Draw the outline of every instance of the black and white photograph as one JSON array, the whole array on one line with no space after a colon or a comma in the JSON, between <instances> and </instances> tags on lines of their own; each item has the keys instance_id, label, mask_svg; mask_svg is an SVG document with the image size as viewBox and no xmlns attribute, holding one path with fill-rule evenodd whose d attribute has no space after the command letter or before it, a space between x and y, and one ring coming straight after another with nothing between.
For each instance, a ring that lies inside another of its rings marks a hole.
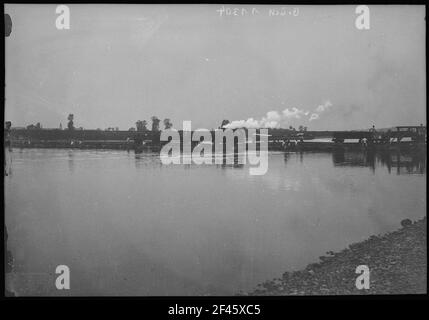
<instances>
[{"instance_id":1,"label":"black and white photograph","mask_svg":"<svg viewBox=\"0 0 429 320\"><path fill-rule=\"evenodd\" d=\"M426 9L424 5L163 4L4 3L4 298L28 297L239 297L244 300L262 296L290 297L427 295L426 48ZM254 301L247 304L217 306L209 312L225 316L243 313L257 315L263 311ZM193 315L195 319L209 310L187 306L179 301L161 312L170 315Z\"/></svg>"}]
</instances>

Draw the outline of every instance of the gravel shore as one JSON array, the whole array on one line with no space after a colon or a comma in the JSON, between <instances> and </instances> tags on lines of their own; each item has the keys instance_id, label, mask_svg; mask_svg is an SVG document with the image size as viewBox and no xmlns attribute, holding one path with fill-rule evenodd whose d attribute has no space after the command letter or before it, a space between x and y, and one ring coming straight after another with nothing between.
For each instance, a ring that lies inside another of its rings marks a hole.
<instances>
[{"instance_id":1,"label":"gravel shore","mask_svg":"<svg viewBox=\"0 0 429 320\"><path fill-rule=\"evenodd\" d=\"M427 292L427 244L426 237L427 221L425 217L413 223L407 219L402 222L403 227L396 231L380 236L372 236L365 241L353 244L339 253L327 252L326 256L320 257L320 262L308 265L304 270L284 273L282 278L265 282L248 295L350 295L373 294L421 294ZM366 265L369 269L369 289L357 289L356 280L360 274L355 273L358 265Z\"/></svg>"}]
</instances>

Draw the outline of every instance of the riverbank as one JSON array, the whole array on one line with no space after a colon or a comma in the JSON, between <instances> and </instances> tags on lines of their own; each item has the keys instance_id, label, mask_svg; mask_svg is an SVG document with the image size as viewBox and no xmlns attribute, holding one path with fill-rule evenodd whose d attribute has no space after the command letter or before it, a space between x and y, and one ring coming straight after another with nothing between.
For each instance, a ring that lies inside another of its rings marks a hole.
<instances>
[{"instance_id":1,"label":"riverbank","mask_svg":"<svg viewBox=\"0 0 429 320\"><path fill-rule=\"evenodd\" d=\"M265 282L248 295L348 295L371 294L421 294L427 292L427 234L427 221L426 217L413 223L404 220L403 227L396 231L380 236L373 236L362 242L353 244L339 253L327 252L326 256L320 257L320 262L308 265L304 270L283 273L283 278ZM370 288L359 290L355 286L356 278L360 275L355 273L356 267L360 265L368 265L370 272Z\"/></svg>"}]
</instances>

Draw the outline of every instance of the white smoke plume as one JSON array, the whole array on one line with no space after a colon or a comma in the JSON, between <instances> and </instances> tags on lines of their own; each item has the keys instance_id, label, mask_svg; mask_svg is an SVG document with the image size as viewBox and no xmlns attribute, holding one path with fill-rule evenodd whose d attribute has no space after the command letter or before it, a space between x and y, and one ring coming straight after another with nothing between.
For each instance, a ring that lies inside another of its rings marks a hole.
<instances>
[{"instance_id":1,"label":"white smoke plume","mask_svg":"<svg viewBox=\"0 0 429 320\"><path fill-rule=\"evenodd\" d=\"M312 113L310 117L309 121L317 120L319 118L319 114L315 113Z\"/></svg>"},{"instance_id":2,"label":"white smoke plume","mask_svg":"<svg viewBox=\"0 0 429 320\"><path fill-rule=\"evenodd\" d=\"M324 103L325 104L319 105L316 109L316 111L320 113L321 112L325 112L323 111L327 110L332 107L332 103L329 100Z\"/></svg>"},{"instance_id":3,"label":"white smoke plume","mask_svg":"<svg viewBox=\"0 0 429 320\"><path fill-rule=\"evenodd\" d=\"M310 117L309 122L319 119L321 113L327 111L333 106L331 102L328 100L323 104L319 105L316 109L316 112L312 113Z\"/></svg>"},{"instance_id":4,"label":"white smoke plume","mask_svg":"<svg viewBox=\"0 0 429 320\"><path fill-rule=\"evenodd\" d=\"M222 127L224 128L229 128L233 129L238 128L280 128L282 127L287 128L293 120L298 119L305 123L306 121L310 122L319 119L320 114L328 110L334 105L328 100L323 104L319 105L313 112L307 110L301 109L295 107L287 108L280 112L276 111L270 111L263 117L259 121L253 118L249 118L246 120L235 120Z\"/></svg>"}]
</instances>

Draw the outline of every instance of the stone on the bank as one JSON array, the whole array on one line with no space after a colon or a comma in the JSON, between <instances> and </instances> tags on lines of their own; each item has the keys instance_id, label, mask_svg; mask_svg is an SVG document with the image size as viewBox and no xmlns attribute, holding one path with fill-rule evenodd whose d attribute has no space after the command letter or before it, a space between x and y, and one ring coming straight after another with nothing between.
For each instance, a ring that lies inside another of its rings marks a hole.
<instances>
[{"instance_id":1,"label":"stone on the bank","mask_svg":"<svg viewBox=\"0 0 429 320\"><path fill-rule=\"evenodd\" d=\"M401 226L404 227L408 226L412 224L412 221L409 219L405 219L401 221Z\"/></svg>"}]
</instances>

